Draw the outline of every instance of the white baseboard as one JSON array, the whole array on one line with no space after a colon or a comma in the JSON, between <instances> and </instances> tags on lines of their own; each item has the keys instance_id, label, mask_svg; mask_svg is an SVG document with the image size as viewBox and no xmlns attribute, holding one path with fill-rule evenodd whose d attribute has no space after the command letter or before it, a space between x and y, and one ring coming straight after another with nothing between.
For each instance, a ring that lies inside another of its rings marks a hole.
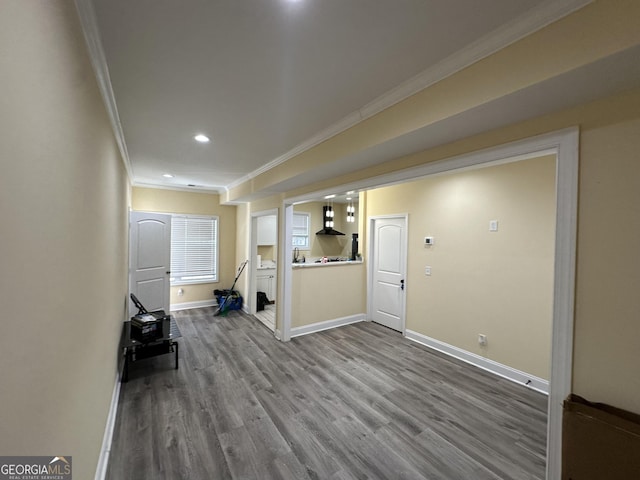
<instances>
[{"instance_id":1,"label":"white baseboard","mask_svg":"<svg viewBox=\"0 0 640 480\"><path fill-rule=\"evenodd\" d=\"M110 452L115 425L118 407L121 383L120 374L116 375L116 380L112 395L111 403L107 419L104 436L96 471L95 480L104 480L106 476Z\"/></svg>"},{"instance_id":2,"label":"white baseboard","mask_svg":"<svg viewBox=\"0 0 640 480\"><path fill-rule=\"evenodd\" d=\"M405 333L406 338L470 364L531 389L549 395L549 382L541 378L513 368L459 348L424 335L407 329Z\"/></svg>"},{"instance_id":3,"label":"white baseboard","mask_svg":"<svg viewBox=\"0 0 640 480\"><path fill-rule=\"evenodd\" d=\"M363 321L367 318L363 312L362 314L358 314L325 321L299 327L295 327L291 329L291 338L317 332Z\"/></svg>"},{"instance_id":4,"label":"white baseboard","mask_svg":"<svg viewBox=\"0 0 640 480\"><path fill-rule=\"evenodd\" d=\"M217 302L214 298L209 300L197 301L172 304L170 306L170 311L174 311L191 309L198 308L213 306L218 306Z\"/></svg>"}]
</instances>

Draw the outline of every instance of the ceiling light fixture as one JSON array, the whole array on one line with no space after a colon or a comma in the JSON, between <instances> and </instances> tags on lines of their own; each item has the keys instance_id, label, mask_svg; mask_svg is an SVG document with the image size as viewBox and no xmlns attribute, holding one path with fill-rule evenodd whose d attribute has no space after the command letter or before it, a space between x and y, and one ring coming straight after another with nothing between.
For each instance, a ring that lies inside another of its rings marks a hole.
<instances>
[{"instance_id":1,"label":"ceiling light fixture","mask_svg":"<svg viewBox=\"0 0 640 480\"><path fill-rule=\"evenodd\" d=\"M354 223L355 221L355 208L352 202L351 201L347 207L347 222L350 223Z\"/></svg>"},{"instance_id":2,"label":"ceiling light fixture","mask_svg":"<svg viewBox=\"0 0 640 480\"><path fill-rule=\"evenodd\" d=\"M174 175L167 173L166 173L162 175L164 176L162 177L169 178L174 178Z\"/></svg>"},{"instance_id":3,"label":"ceiling light fixture","mask_svg":"<svg viewBox=\"0 0 640 480\"><path fill-rule=\"evenodd\" d=\"M327 199L331 199L336 197L336 195L334 194L330 195L327 195L323 198Z\"/></svg>"},{"instance_id":4,"label":"ceiling light fixture","mask_svg":"<svg viewBox=\"0 0 640 480\"><path fill-rule=\"evenodd\" d=\"M194 136L194 138L195 140L200 143L206 143L210 142L210 138L207 136L203 134L198 134Z\"/></svg>"}]
</instances>

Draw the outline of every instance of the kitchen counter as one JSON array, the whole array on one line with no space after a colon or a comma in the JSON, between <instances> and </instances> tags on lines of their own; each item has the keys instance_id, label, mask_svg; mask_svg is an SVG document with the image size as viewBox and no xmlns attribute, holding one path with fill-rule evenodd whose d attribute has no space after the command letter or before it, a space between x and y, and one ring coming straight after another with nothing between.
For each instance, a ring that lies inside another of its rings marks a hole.
<instances>
[{"instance_id":1,"label":"kitchen counter","mask_svg":"<svg viewBox=\"0 0 640 480\"><path fill-rule=\"evenodd\" d=\"M293 328L339 319L350 318L364 318L366 310L366 264L362 261L344 261L327 263L304 263L292 264L291 275L291 316Z\"/></svg>"},{"instance_id":2,"label":"kitchen counter","mask_svg":"<svg viewBox=\"0 0 640 480\"><path fill-rule=\"evenodd\" d=\"M349 260L343 261L333 261L325 263L317 262L293 263L291 264L294 269L301 268L326 267L335 266L356 265L360 265L364 262L361 260L357 260L353 261Z\"/></svg>"},{"instance_id":3,"label":"kitchen counter","mask_svg":"<svg viewBox=\"0 0 640 480\"><path fill-rule=\"evenodd\" d=\"M275 261L271 260L265 260L256 267L257 270L266 270L275 269L277 265Z\"/></svg>"}]
</instances>

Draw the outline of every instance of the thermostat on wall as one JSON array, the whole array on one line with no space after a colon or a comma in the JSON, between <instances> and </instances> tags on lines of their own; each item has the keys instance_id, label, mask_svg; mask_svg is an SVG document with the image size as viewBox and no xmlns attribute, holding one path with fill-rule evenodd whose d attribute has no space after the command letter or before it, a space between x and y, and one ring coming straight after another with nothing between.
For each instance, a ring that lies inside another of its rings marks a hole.
<instances>
[{"instance_id":1,"label":"thermostat on wall","mask_svg":"<svg viewBox=\"0 0 640 480\"><path fill-rule=\"evenodd\" d=\"M434 237L428 236L426 237L424 237L424 244L425 246L429 246L434 244Z\"/></svg>"}]
</instances>

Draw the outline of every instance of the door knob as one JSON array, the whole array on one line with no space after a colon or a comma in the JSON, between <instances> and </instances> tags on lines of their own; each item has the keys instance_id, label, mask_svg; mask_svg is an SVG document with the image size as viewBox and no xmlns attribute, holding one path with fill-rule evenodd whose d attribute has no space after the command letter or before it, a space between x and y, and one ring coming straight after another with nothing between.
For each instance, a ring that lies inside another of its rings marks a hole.
<instances>
[{"instance_id":1,"label":"door knob","mask_svg":"<svg viewBox=\"0 0 640 480\"><path fill-rule=\"evenodd\" d=\"M405 287L405 280L403 279L401 279L400 282L401 286L400 284L400 287L403 291Z\"/></svg>"}]
</instances>

